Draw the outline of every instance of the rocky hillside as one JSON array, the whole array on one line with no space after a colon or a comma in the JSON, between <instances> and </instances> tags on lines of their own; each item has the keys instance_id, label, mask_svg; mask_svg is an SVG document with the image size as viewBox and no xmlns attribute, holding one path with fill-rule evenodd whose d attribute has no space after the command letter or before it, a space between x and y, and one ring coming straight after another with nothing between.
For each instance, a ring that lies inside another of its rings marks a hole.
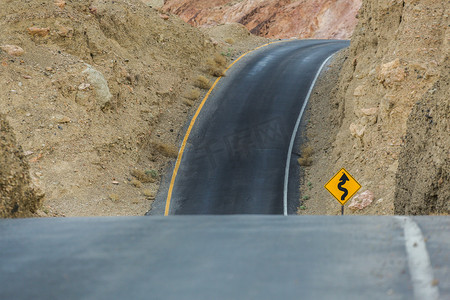
<instances>
[{"instance_id":1,"label":"rocky hillside","mask_svg":"<svg viewBox=\"0 0 450 300\"><path fill-rule=\"evenodd\" d=\"M216 53L215 45L201 32L176 17L169 17L137 0L117 1L88 0L76 1L17 1L7 0L0 3L0 111L6 117L30 167L32 182L46 194L40 215L143 215L150 207L167 161L177 155L177 137L201 91L193 86L196 76L204 73L205 61Z\"/></svg>"},{"instance_id":2,"label":"rocky hillside","mask_svg":"<svg viewBox=\"0 0 450 300\"><path fill-rule=\"evenodd\" d=\"M241 23L253 34L269 38L326 38L349 39L357 22L356 16L361 4L361 0L301 0L297 1L287 0L241 0L237 1L217 0L204 1L186 0L166 0L163 9L167 11L178 15L187 22L195 26L208 26L226 23Z\"/></svg>"},{"instance_id":3,"label":"rocky hillside","mask_svg":"<svg viewBox=\"0 0 450 300\"><path fill-rule=\"evenodd\" d=\"M395 209L395 214L438 214L443 213L450 214L450 87L449 82L450 68L448 62L448 47L447 49L446 64L442 65L440 77L433 86L413 107L412 111L407 120L407 133L405 137L405 145L400 154L396 180ZM447 41L450 39L447 31Z\"/></svg>"},{"instance_id":4,"label":"rocky hillside","mask_svg":"<svg viewBox=\"0 0 450 300\"><path fill-rule=\"evenodd\" d=\"M363 185L363 191L369 191L368 203L372 203L363 212L374 214L418 214L449 213L450 196L449 187L449 115L449 35L449 2L432 0L376 1L364 0L359 16L359 22L355 30L339 80L337 94L327 105L334 108L330 117L337 132L331 151L323 157L331 161L334 171L346 167ZM325 192L317 192L317 197L330 198ZM308 180L314 180L312 175Z\"/></svg>"}]
</instances>

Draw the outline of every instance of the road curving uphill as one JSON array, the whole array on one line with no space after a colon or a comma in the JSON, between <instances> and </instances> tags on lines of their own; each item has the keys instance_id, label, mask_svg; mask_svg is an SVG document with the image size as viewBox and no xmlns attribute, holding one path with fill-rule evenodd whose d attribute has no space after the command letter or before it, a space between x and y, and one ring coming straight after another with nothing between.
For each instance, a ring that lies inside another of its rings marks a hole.
<instances>
[{"instance_id":1,"label":"road curving uphill","mask_svg":"<svg viewBox=\"0 0 450 300\"><path fill-rule=\"evenodd\" d=\"M326 60L334 53L348 46L348 41L322 40L298 40L273 44L247 55L229 70L226 77L220 80L189 127L170 184L166 184L166 190L153 206L152 214L271 214L295 213L297 202L298 178L294 167L287 179L293 182L285 187L285 173L287 165L295 165L296 161L287 154L291 152L291 139L298 123L299 116L310 92L318 73ZM283 196L286 192L288 201L283 201Z\"/></svg>"}]
</instances>

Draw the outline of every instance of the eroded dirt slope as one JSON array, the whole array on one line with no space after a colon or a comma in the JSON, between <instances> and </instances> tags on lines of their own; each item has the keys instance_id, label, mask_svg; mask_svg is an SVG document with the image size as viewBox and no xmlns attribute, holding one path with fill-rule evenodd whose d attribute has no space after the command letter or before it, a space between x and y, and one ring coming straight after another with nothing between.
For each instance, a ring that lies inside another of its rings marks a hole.
<instances>
[{"instance_id":1,"label":"eroded dirt slope","mask_svg":"<svg viewBox=\"0 0 450 300\"><path fill-rule=\"evenodd\" d=\"M322 186L336 171L345 166L363 185L362 191L370 191L366 198L373 202L363 210L355 209L352 213L389 214L398 213L448 213L449 194L448 189L449 160L448 66L449 40L448 1L420 0L389 1L383 0L377 2L365 0L359 15L359 22L355 30L340 77L336 96L324 104L333 107L330 117L332 126L338 131L331 148L325 152L318 148L314 160L326 159L331 170L326 174L316 166L306 168L307 178L302 189L303 195L309 194L304 204L308 208L308 202L317 201L322 203L311 213L339 213L339 207ZM307 186L308 182L313 182L317 185L310 190ZM312 123L317 122L313 116Z\"/></svg>"},{"instance_id":2,"label":"eroded dirt slope","mask_svg":"<svg viewBox=\"0 0 450 300\"><path fill-rule=\"evenodd\" d=\"M399 161L399 166L396 178L395 209L395 214L450 214L450 94L449 75L450 67L446 63L438 81L433 86L414 106L407 122L407 133L405 137L405 145L400 154Z\"/></svg>"},{"instance_id":3,"label":"eroded dirt slope","mask_svg":"<svg viewBox=\"0 0 450 300\"><path fill-rule=\"evenodd\" d=\"M252 34L270 38L326 38L349 39L357 22L356 15L361 4L361 0L302 0L298 1L286 0L242 0L238 1L220 0L205 1L185 0L166 0L163 9L178 15L184 20L195 26L208 26L226 23L240 23L247 27Z\"/></svg>"},{"instance_id":4,"label":"eroded dirt slope","mask_svg":"<svg viewBox=\"0 0 450 300\"><path fill-rule=\"evenodd\" d=\"M38 209L43 195L32 186L30 176L28 170L28 164L24 158L23 151L16 143L15 137L9 125L2 114L0 114L0 218L11 217L25 217L32 216Z\"/></svg>"},{"instance_id":5,"label":"eroded dirt slope","mask_svg":"<svg viewBox=\"0 0 450 300\"><path fill-rule=\"evenodd\" d=\"M192 88L192 83L197 73L201 73L204 60L215 52L214 47L207 37L178 18L166 16L138 1L45 1L0 1L0 86L0 112L6 116L29 163L33 181L46 194L41 215L142 215L149 209L166 162L177 154L176 137L191 108L184 103L182 95Z\"/></svg>"}]
</instances>

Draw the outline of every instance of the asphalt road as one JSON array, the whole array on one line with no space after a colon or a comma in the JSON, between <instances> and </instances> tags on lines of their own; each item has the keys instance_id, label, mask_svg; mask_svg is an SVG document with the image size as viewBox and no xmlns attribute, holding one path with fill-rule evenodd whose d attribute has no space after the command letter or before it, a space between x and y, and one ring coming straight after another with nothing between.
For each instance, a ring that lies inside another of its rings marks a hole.
<instances>
[{"instance_id":1,"label":"asphalt road","mask_svg":"<svg viewBox=\"0 0 450 300\"><path fill-rule=\"evenodd\" d=\"M450 217L422 217L412 218L424 234L416 236L406 229L404 220L395 217L305 216L181 216L156 217L31 219L17 220L0 220L0 299L193 299L197 300L246 299L335 299L356 300L403 299L450 300ZM420 250L425 242L429 258L414 253L414 249Z\"/></svg>"},{"instance_id":2,"label":"asphalt road","mask_svg":"<svg viewBox=\"0 0 450 300\"><path fill-rule=\"evenodd\" d=\"M312 40L304 40L279 43L255 51L234 65L221 80L213 91L199 115L187 141L187 145L174 183L170 203L170 214L281 214L285 211L283 201L285 171L288 151L292 133L306 97L315 77L324 61L332 54L348 45L348 41ZM289 176L287 213L295 213L298 202L298 166L294 155L290 161L292 172ZM163 214L167 192L154 203L152 214Z\"/></svg>"}]
</instances>

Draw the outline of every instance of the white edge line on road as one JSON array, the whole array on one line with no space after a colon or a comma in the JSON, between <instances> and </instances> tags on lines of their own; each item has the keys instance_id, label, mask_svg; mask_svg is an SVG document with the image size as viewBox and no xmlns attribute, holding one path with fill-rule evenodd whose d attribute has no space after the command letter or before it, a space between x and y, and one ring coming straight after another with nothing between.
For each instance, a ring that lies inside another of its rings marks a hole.
<instances>
[{"instance_id":1,"label":"white edge line on road","mask_svg":"<svg viewBox=\"0 0 450 300\"><path fill-rule=\"evenodd\" d=\"M288 216L287 209L287 201L288 185L290 165L291 157L295 139L297 135L298 130L300 123L302 117L310 97L313 90L316 82L320 74L327 63L336 53L331 54L322 64L319 69L311 85L301 110L298 117L292 134L288 151L287 156L285 171L284 185L283 196L283 206L284 216Z\"/></svg>"},{"instance_id":2,"label":"white edge line on road","mask_svg":"<svg viewBox=\"0 0 450 300\"><path fill-rule=\"evenodd\" d=\"M405 245L408 259L408 265L413 285L414 295L414 299L419 300L425 299L430 300L438 300L440 296L438 287L433 285L434 276L429 255L427 251L426 244L420 228L410 217L403 217L397 216L397 218L404 230Z\"/></svg>"}]
</instances>

